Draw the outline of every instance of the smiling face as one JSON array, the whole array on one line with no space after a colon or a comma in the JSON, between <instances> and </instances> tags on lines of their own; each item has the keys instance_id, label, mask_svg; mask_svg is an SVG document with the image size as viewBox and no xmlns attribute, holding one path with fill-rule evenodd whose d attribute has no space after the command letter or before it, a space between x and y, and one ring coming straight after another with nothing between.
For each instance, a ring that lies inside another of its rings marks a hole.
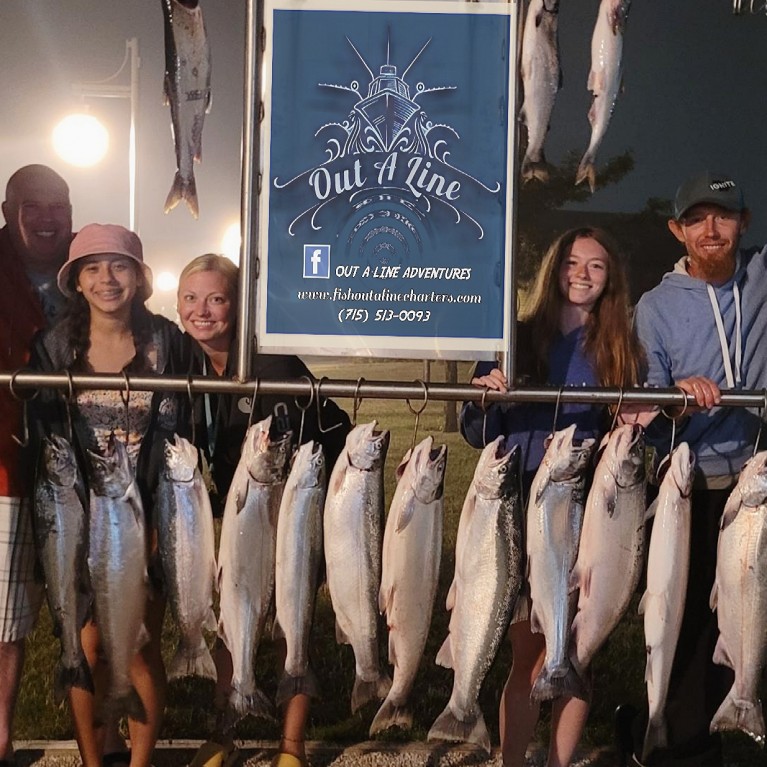
<instances>
[{"instance_id":1,"label":"smiling face","mask_svg":"<svg viewBox=\"0 0 767 767\"><path fill-rule=\"evenodd\" d=\"M609 256L604 247L592 237L581 237L574 240L569 254L564 257L560 265L559 274L559 287L566 304L580 308L590 312L607 285Z\"/></svg>"},{"instance_id":2,"label":"smiling face","mask_svg":"<svg viewBox=\"0 0 767 767\"><path fill-rule=\"evenodd\" d=\"M91 311L106 315L128 317L130 313L131 303L139 288L143 283L143 277L134 260L125 256L114 254L103 254L83 257L78 265L78 271L75 281L76 291L81 293L90 306Z\"/></svg>"},{"instance_id":3,"label":"smiling face","mask_svg":"<svg viewBox=\"0 0 767 767\"><path fill-rule=\"evenodd\" d=\"M213 270L195 271L183 277L179 285L177 310L185 331L202 345L222 351L228 350L233 336L234 324L234 306L230 283L221 272Z\"/></svg>"},{"instance_id":4,"label":"smiling face","mask_svg":"<svg viewBox=\"0 0 767 767\"><path fill-rule=\"evenodd\" d=\"M741 235L746 231L749 219L748 212L733 211L708 203L701 203L693 206L682 215L679 220L669 220L669 227L673 234L686 248L688 259L688 271L691 276L703 279L714 284L725 283L734 274L736 256Z\"/></svg>"},{"instance_id":5,"label":"smiling face","mask_svg":"<svg viewBox=\"0 0 767 767\"><path fill-rule=\"evenodd\" d=\"M27 268L42 273L55 273L65 260L72 235L72 212L67 184L55 172L43 166L30 166L15 174L9 183L5 200L2 207L12 244Z\"/></svg>"}]
</instances>

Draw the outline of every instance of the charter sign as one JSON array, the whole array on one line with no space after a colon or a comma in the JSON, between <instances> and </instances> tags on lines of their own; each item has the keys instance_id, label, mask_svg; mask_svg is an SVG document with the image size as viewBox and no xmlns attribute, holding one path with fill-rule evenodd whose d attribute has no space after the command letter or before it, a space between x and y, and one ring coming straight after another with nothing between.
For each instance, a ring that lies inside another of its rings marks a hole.
<instances>
[{"instance_id":1,"label":"charter sign","mask_svg":"<svg viewBox=\"0 0 767 767\"><path fill-rule=\"evenodd\" d=\"M258 334L259 348L304 353L426 357L473 358L506 348L511 231L510 66L516 54L507 3L365 2L363 10L349 10L349 3L271 2L266 6L265 117L262 133L262 163Z\"/></svg>"}]
</instances>

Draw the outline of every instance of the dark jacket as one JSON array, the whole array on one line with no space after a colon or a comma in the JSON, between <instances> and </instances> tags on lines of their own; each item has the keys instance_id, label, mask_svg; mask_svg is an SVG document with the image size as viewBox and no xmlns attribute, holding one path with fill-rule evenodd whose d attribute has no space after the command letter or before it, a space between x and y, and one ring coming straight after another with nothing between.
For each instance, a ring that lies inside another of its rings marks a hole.
<instances>
[{"instance_id":1,"label":"dark jacket","mask_svg":"<svg viewBox=\"0 0 767 767\"><path fill-rule=\"evenodd\" d=\"M141 493L147 519L151 520L153 500L164 459L164 445L166 439L172 440L175 433L188 438L191 434L190 408L185 394L155 391L152 398L150 422L141 442L136 467L136 477ZM63 391L42 388L38 396L29 403L30 443L27 449L27 467L35 467L40 454L40 442L45 435L56 434L70 439L67 411L67 396ZM33 343L30 367L41 372L56 372L72 370L75 361L74 353L66 324L61 323L37 335ZM185 372L189 362L180 355L180 331L174 323L159 315L151 315L153 337L158 353L156 374L179 375ZM86 485L88 476L85 450L83 426L74 418L71 438Z\"/></svg>"},{"instance_id":2,"label":"dark jacket","mask_svg":"<svg viewBox=\"0 0 767 767\"><path fill-rule=\"evenodd\" d=\"M249 423L256 423L270 415L274 415L272 428L276 432L292 432L293 447L298 446L299 434L302 443L314 440L322 444L329 473L342 450L351 425L348 415L331 400L323 398L321 413L322 432L320 432L316 402L312 403L303 416L303 430L301 430L302 411L298 406L304 404L308 398L296 398L285 395L257 395L255 409L251 418L252 399L249 395L225 394L208 394L207 398L212 421L210 430L207 423L206 395L195 395L193 408L195 437L196 443L211 464L215 490L210 496L215 515L223 514L223 503L239 460L243 441ZM255 380L299 379L306 376L312 377L308 368L297 356L253 353L250 377ZM194 375L216 375L200 346L187 334L182 338L189 350L181 354L191 362L188 373ZM224 377L232 377L235 356L233 343Z\"/></svg>"}]
</instances>

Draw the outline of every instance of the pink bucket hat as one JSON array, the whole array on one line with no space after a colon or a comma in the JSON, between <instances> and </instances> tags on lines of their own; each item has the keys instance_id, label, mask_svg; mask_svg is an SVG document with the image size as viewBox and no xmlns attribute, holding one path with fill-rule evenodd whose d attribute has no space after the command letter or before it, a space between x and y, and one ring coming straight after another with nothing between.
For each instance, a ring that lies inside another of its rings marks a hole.
<instances>
[{"instance_id":1,"label":"pink bucket hat","mask_svg":"<svg viewBox=\"0 0 767 767\"><path fill-rule=\"evenodd\" d=\"M76 261L87 256L111 254L129 257L140 265L144 283L138 292L142 300L146 300L152 293L153 276L151 270L143 261L143 248L139 237L133 232L119 225L94 223L84 226L73 239L70 246L68 260L58 272L57 283L60 290L65 296L72 298L75 294L70 282L72 267Z\"/></svg>"}]
</instances>

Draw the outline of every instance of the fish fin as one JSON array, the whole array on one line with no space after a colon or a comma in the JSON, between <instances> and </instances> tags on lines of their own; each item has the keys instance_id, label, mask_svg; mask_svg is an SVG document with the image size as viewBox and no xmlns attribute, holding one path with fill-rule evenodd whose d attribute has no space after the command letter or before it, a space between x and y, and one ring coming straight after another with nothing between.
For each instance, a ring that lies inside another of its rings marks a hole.
<instances>
[{"instance_id":1,"label":"fish fin","mask_svg":"<svg viewBox=\"0 0 767 767\"><path fill-rule=\"evenodd\" d=\"M451 612L454 608L456 603L457 596L456 595L457 588L456 583L455 579L451 582L446 599L446 610Z\"/></svg>"},{"instance_id":2,"label":"fish fin","mask_svg":"<svg viewBox=\"0 0 767 767\"><path fill-rule=\"evenodd\" d=\"M94 685L90 667L84 655L82 653L76 666L70 668L66 667L59 661L54 678L54 700L57 705L61 705L66 698L68 691L74 687L94 693Z\"/></svg>"},{"instance_id":3,"label":"fish fin","mask_svg":"<svg viewBox=\"0 0 767 767\"><path fill-rule=\"evenodd\" d=\"M399 533L403 531L409 524L412 520L415 508L415 504L411 503L407 503L401 508L396 520L396 532Z\"/></svg>"},{"instance_id":4,"label":"fish fin","mask_svg":"<svg viewBox=\"0 0 767 767\"><path fill-rule=\"evenodd\" d=\"M124 716L128 717L144 724L147 722L147 715L143 702L135 689L132 685L129 690L125 695L117 697L108 696L104 702L104 710L101 716L96 716L96 721L117 721Z\"/></svg>"},{"instance_id":5,"label":"fish fin","mask_svg":"<svg viewBox=\"0 0 767 767\"><path fill-rule=\"evenodd\" d=\"M589 686L578 674L568 659L569 670L562 676L553 676L545 664L536 679L530 694L532 700L539 702L564 696L575 697L588 702L591 698Z\"/></svg>"},{"instance_id":6,"label":"fish fin","mask_svg":"<svg viewBox=\"0 0 767 767\"><path fill-rule=\"evenodd\" d=\"M532 633L544 633L543 626L534 605L530 613L530 627Z\"/></svg>"},{"instance_id":7,"label":"fish fin","mask_svg":"<svg viewBox=\"0 0 767 767\"><path fill-rule=\"evenodd\" d=\"M584 157L579 166L576 176L575 184L578 185L584 181L588 181L589 187L592 193L596 190L596 171L591 157Z\"/></svg>"},{"instance_id":8,"label":"fish fin","mask_svg":"<svg viewBox=\"0 0 767 767\"><path fill-rule=\"evenodd\" d=\"M718 585L715 579L712 589L709 600L709 605L711 610L714 611L717 609L718 601Z\"/></svg>"},{"instance_id":9,"label":"fish fin","mask_svg":"<svg viewBox=\"0 0 767 767\"><path fill-rule=\"evenodd\" d=\"M666 719L662 715L657 718L657 721L649 720L647 726L642 753L642 761L646 762L653 751L666 747L668 743L667 726Z\"/></svg>"},{"instance_id":10,"label":"fish fin","mask_svg":"<svg viewBox=\"0 0 767 767\"><path fill-rule=\"evenodd\" d=\"M274 722L275 721L274 708L272 704L265 694L259 688L254 688L253 692L249 694L244 694L234 686L229 698L229 707L237 715L234 719L234 721L249 714Z\"/></svg>"},{"instance_id":11,"label":"fish fin","mask_svg":"<svg viewBox=\"0 0 767 767\"><path fill-rule=\"evenodd\" d=\"M649 602L649 592L645 591L642 596L639 603L637 611L637 615L644 615L647 605L648 600Z\"/></svg>"},{"instance_id":12,"label":"fish fin","mask_svg":"<svg viewBox=\"0 0 767 767\"><path fill-rule=\"evenodd\" d=\"M382 584L379 590L378 599L379 614L386 614L390 605L392 605L395 589L395 585L393 584L386 586L382 582Z\"/></svg>"},{"instance_id":13,"label":"fish fin","mask_svg":"<svg viewBox=\"0 0 767 767\"><path fill-rule=\"evenodd\" d=\"M453 657L450 634L449 633L441 646L436 656L435 661L436 664L449 669L453 668Z\"/></svg>"},{"instance_id":14,"label":"fish fin","mask_svg":"<svg viewBox=\"0 0 767 767\"><path fill-rule=\"evenodd\" d=\"M726 644L722 635L720 634L717 640L712 658L713 662L719 665L724 665L734 670L735 668L735 664L731 657Z\"/></svg>"},{"instance_id":15,"label":"fish fin","mask_svg":"<svg viewBox=\"0 0 767 767\"><path fill-rule=\"evenodd\" d=\"M448 704L444 711L438 716L428 733L427 738L428 742L437 741L466 742L473 743L481 747L490 755L491 749L489 734L481 711L476 703L464 720L460 720L453 712Z\"/></svg>"},{"instance_id":16,"label":"fish fin","mask_svg":"<svg viewBox=\"0 0 767 767\"><path fill-rule=\"evenodd\" d=\"M351 709L353 715L361 708L368 703L374 700L382 700L386 698L393 682L386 673L379 673L377 677L370 681L365 681L356 675L351 698Z\"/></svg>"},{"instance_id":17,"label":"fish fin","mask_svg":"<svg viewBox=\"0 0 767 767\"><path fill-rule=\"evenodd\" d=\"M752 700L734 699L734 688L727 695L712 719L710 726L710 732L715 732L727 730L740 730L747 734L760 744L764 742L765 734L765 726L761 702L757 699Z\"/></svg>"},{"instance_id":18,"label":"fish fin","mask_svg":"<svg viewBox=\"0 0 767 767\"><path fill-rule=\"evenodd\" d=\"M391 727L399 727L403 729L411 729L413 722L413 712L409 707L403 706L399 706L387 697L376 714L370 726L369 733L371 737L380 732Z\"/></svg>"},{"instance_id":19,"label":"fish fin","mask_svg":"<svg viewBox=\"0 0 767 767\"><path fill-rule=\"evenodd\" d=\"M181 174L177 171L164 205L164 212L167 214L177 206L181 200L184 200L192 215L195 219L199 219L199 207L196 189L196 182L193 175L187 179L182 178Z\"/></svg>"},{"instance_id":20,"label":"fish fin","mask_svg":"<svg viewBox=\"0 0 767 767\"><path fill-rule=\"evenodd\" d=\"M296 695L303 694L319 700L320 694L319 684L316 676L311 668L307 668L307 674L299 676L291 676L286 670L283 674L278 684L275 700L277 706L280 707L290 699Z\"/></svg>"},{"instance_id":21,"label":"fish fin","mask_svg":"<svg viewBox=\"0 0 767 767\"><path fill-rule=\"evenodd\" d=\"M351 641L345 632L336 620L336 642L339 644L351 644Z\"/></svg>"},{"instance_id":22,"label":"fish fin","mask_svg":"<svg viewBox=\"0 0 767 767\"><path fill-rule=\"evenodd\" d=\"M175 653L168 667L168 679L172 680L191 676L195 676L215 680L217 676L216 667L204 637L200 633L199 640L196 645L185 642L183 638L180 639Z\"/></svg>"},{"instance_id":23,"label":"fish fin","mask_svg":"<svg viewBox=\"0 0 767 767\"><path fill-rule=\"evenodd\" d=\"M541 152L541 161L536 161L525 158L523 161L520 173L525 184L535 179L545 184L549 182L550 178L550 167L545 158L543 152Z\"/></svg>"},{"instance_id":24,"label":"fish fin","mask_svg":"<svg viewBox=\"0 0 767 767\"><path fill-rule=\"evenodd\" d=\"M568 594L576 590L580 590L581 594L585 597L589 597L591 584L592 568L588 567L582 569L578 567L576 562L576 566L570 574L568 585Z\"/></svg>"},{"instance_id":25,"label":"fish fin","mask_svg":"<svg viewBox=\"0 0 767 767\"><path fill-rule=\"evenodd\" d=\"M722 530L729 526L734 520L738 513L741 502L741 493L736 489L729 496L726 502L720 521L720 530Z\"/></svg>"},{"instance_id":26,"label":"fish fin","mask_svg":"<svg viewBox=\"0 0 767 767\"><path fill-rule=\"evenodd\" d=\"M275 616L272 623L272 640L285 639L285 633L276 615Z\"/></svg>"},{"instance_id":27,"label":"fish fin","mask_svg":"<svg viewBox=\"0 0 767 767\"><path fill-rule=\"evenodd\" d=\"M397 657L395 637L394 633L392 632L390 627L388 642L388 659L390 664L396 668L397 664Z\"/></svg>"},{"instance_id":28,"label":"fish fin","mask_svg":"<svg viewBox=\"0 0 767 767\"><path fill-rule=\"evenodd\" d=\"M412 455L412 449L408 449L403 458L402 458L395 471L396 480L399 481L404 473Z\"/></svg>"},{"instance_id":29,"label":"fish fin","mask_svg":"<svg viewBox=\"0 0 767 767\"><path fill-rule=\"evenodd\" d=\"M136 638L135 650L137 652L147 644L150 640L150 636L146 626L142 623Z\"/></svg>"}]
</instances>

